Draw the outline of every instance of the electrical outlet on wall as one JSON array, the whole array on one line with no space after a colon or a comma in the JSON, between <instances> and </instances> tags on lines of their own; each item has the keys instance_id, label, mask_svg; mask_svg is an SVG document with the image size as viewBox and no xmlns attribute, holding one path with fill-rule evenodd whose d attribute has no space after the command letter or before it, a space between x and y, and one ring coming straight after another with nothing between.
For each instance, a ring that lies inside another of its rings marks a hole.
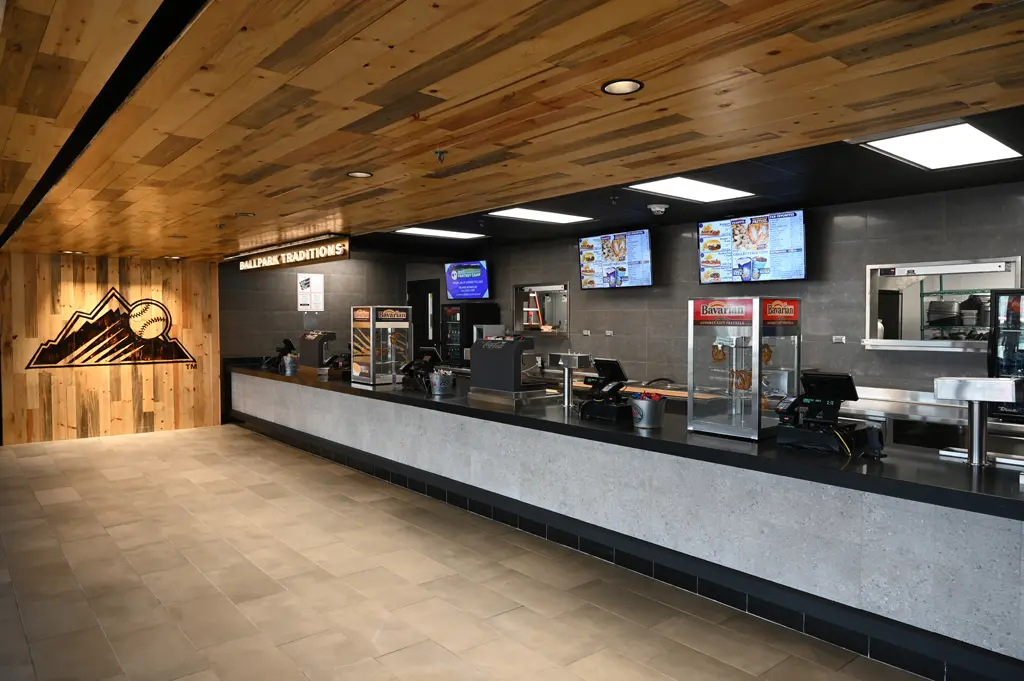
<instances>
[{"instance_id":1,"label":"electrical outlet on wall","mask_svg":"<svg viewBox=\"0 0 1024 681\"><path fill-rule=\"evenodd\" d=\"M585 336L591 336L591 330L587 329L583 329L585 330L582 330L582 335Z\"/></svg>"},{"instance_id":2,"label":"electrical outlet on wall","mask_svg":"<svg viewBox=\"0 0 1024 681\"><path fill-rule=\"evenodd\" d=\"M846 336L834 335L832 338L832 342L835 344L846 344Z\"/></svg>"},{"instance_id":3,"label":"electrical outlet on wall","mask_svg":"<svg viewBox=\"0 0 1024 681\"><path fill-rule=\"evenodd\" d=\"M613 330L606 330L605 332L605 336L613 336L614 334Z\"/></svg>"}]
</instances>

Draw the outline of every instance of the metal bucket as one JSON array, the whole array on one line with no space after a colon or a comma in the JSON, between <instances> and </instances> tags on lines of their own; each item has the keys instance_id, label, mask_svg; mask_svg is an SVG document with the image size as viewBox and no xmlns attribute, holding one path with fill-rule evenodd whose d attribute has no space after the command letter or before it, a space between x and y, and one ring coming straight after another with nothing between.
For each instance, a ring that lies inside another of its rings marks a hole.
<instances>
[{"instance_id":1,"label":"metal bucket","mask_svg":"<svg viewBox=\"0 0 1024 681\"><path fill-rule=\"evenodd\" d=\"M298 371L298 357L296 356L288 355L283 358L283 367L285 376L295 376Z\"/></svg>"},{"instance_id":2,"label":"metal bucket","mask_svg":"<svg viewBox=\"0 0 1024 681\"><path fill-rule=\"evenodd\" d=\"M634 427L640 429L654 429L661 428L663 424L663 420L668 399L656 400L650 400L629 398L629 402L632 407Z\"/></svg>"},{"instance_id":3,"label":"metal bucket","mask_svg":"<svg viewBox=\"0 0 1024 681\"><path fill-rule=\"evenodd\" d=\"M430 375L430 380L431 394L435 396L449 396L455 394L455 376L452 374L443 374L433 371Z\"/></svg>"}]
</instances>

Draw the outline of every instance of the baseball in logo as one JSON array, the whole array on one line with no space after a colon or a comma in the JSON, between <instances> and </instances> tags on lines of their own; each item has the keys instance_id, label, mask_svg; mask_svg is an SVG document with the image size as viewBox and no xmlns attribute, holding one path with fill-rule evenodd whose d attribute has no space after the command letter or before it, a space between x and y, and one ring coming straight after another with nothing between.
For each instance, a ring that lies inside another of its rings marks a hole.
<instances>
[{"instance_id":1,"label":"baseball in logo","mask_svg":"<svg viewBox=\"0 0 1024 681\"><path fill-rule=\"evenodd\" d=\"M129 325L132 332L141 339L151 340L162 336L170 329L170 314L166 307L154 300L136 302L129 310Z\"/></svg>"},{"instance_id":2,"label":"baseball in logo","mask_svg":"<svg viewBox=\"0 0 1024 681\"><path fill-rule=\"evenodd\" d=\"M130 304L116 288L111 288L103 298L91 311L74 313L56 337L41 344L28 364L27 369L169 363L195 363L195 359L185 348L180 341L169 336L173 321L167 307L155 300L145 298Z\"/></svg>"}]
</instances>

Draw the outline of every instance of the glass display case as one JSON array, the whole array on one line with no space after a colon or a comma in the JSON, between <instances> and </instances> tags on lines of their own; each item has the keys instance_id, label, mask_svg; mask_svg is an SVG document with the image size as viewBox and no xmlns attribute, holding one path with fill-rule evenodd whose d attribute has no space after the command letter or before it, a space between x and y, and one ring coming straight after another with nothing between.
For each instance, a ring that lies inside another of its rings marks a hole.
<instances>
[{"instance_id":1,"label":"glass display case","mask_svg":"<svg viewBox=\"0 0 1024 681\"><path fill-rule=\"evenodd\" d=\"M514 319L513 330L518 334L559 337L568 337L569 325L569 300L568 284L518 285L513 287L513 315Z\"/></svg>"},{"instance_id":2,"label":"glass display case","mask_svg":"<svg viewBox=\"0 0 1024 681\"><path fill-rule=\"evenodd\" d=\"M991 290L991 317L989 329L988 352L988 373L990 377L1024 377L1024 329L1021 318L1021 309L1024 298L1024 288ZM1024 423L1024 404L1010 403L998 403L991 405L990 411L992 416L1014 423Z\"/></svg>"},{"instance_id":3,"label":"glass display case","mask_svg":"<svg viewBox=\"0 0 1024 681\"><path fill-rule=\"evenodd\" d=\"M373 385L396 383L401 380L400 368L411 359L412 326L411 321L411 307L399 306L359 306L352 308L351 336L352 340L352 382Z\"/></svg>"},{"instance_id":4,"label":"glass display case","mask_svg":"<svg viewBox=\"0 0 1024 681\"><path fill-rule=\"evenodd\" d=\"M778 423L774 408L783 397L798 394L801 341L799 299L762 297L694 299L689 301L688 374L688 430L756 440L769 435Z\"/></svg>"}]
</instances>

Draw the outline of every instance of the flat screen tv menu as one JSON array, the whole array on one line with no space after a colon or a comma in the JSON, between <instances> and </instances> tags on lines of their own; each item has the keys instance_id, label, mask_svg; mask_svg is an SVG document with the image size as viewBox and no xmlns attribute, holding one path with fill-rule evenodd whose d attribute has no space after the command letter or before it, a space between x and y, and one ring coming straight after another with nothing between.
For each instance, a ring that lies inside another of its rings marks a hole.
<instances>
[{"instance_id":1,"label":"flat screen tv menu","mask_svg":"<svg viewBox=\"0 0 1024 681\"><path fill-rule=\"evenodd\" d=\"M789 212L702 223L698 224L700 283L718 283L785 280L805 278L804 216L802 211Z\"/></svg>"},{"instance_id":2,"label":"flat screen tv menu","mask_svg":"<svg viewBox=\"0 0 1024 681\"><path fill-rule=\"evenodd\" d=\"M581 282L582 289L594 289L624 287L649 286L653 284L652 277L650 238L648 229L579 239Z\"/></svg>"}]
</instances>

